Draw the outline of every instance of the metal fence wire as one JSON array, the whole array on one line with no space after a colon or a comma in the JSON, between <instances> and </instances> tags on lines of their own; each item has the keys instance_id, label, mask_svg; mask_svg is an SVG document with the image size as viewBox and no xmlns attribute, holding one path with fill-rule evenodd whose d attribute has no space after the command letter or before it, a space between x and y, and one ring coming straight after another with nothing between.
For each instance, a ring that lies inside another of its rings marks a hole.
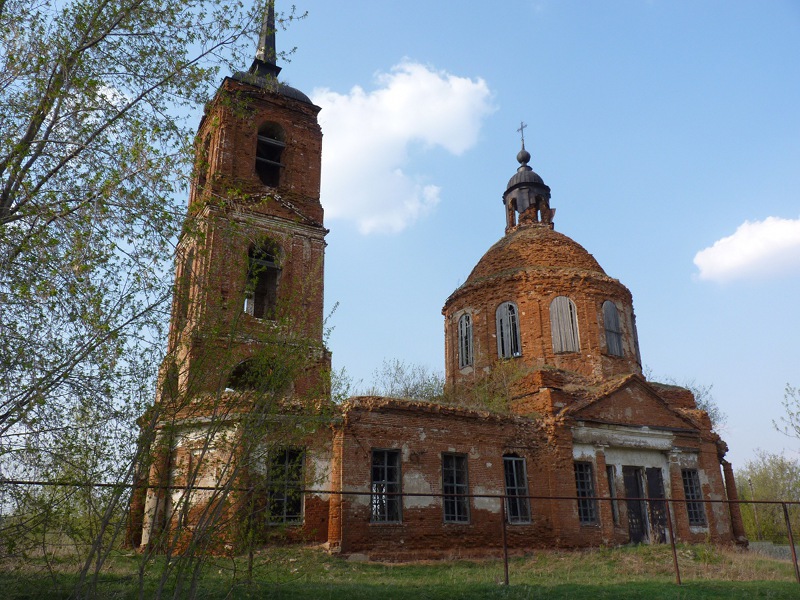
<instances>
[{"instance_id":1,"label":"metal fence wire","mask_svg":"<svg viewBox=\"0 0 800 600\"><path fill-rule=\"evenodd\" d=\"M574 503L590 501L614 503L625 502L664 503L672 510L665 510L666 523L676 584L682 584L672 513L675 504L682 505L689 503L750 505L754 507L765 505L780 507L784 519L796 582L800 585L800 568L789 511L789 507L800 507L800 501L760 500L740 500L682 499L614 496L615 497L583 496L551 496L459 493L422 493L381 491L379 495L389 497L414 498L465 499L471 501L475 499L495 499L500 501L499 519L505 584L509 585L509 553L507 527L508 523L506 508L509 500L516 501L525 499L529 501L570 502ZM14 486L92 488L132 488L182 491L186 492L203 491L251 492L253 488L209 486L191 486L188 490L186 485L147 485L124 483L95 483L60 481L38 481L7 479L0 479L0 534L3 529L2 520L3 514L8 508L2 497L2 491L5 486ZM370 491L348 491L305 488L294 491L298 494L306 495L373 496L377 493Z\"/></svg>"}]
</instances>

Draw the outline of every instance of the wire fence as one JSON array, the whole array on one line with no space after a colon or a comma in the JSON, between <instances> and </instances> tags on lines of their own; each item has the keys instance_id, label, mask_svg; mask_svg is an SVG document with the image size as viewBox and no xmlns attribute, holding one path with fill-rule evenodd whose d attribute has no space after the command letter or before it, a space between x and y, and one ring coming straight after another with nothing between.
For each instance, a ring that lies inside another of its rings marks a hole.
<instances>
[{"instance_id":1,"label":"wire fence","mask_svg":"<svg viewBox=\"0 0 800 600\"><path fill-rule=\"evenodd\" d=\"M497 494L388 492L333 490L305 488L293 490L297 495L324 495L346 497L369 497L371 503L374 497L425 498L436 498L444 503L445 499L465 499L471 502L477 499L490 499L499 501L500 509L498 516L500 544L502 548L504 583L509 584L508 502L522 500L533 501L581 503L586 501L612 503L641 503L647 506L658 504L668 507L664 512L666 523L666 541L671 547L672 566L677 586L682 584L680 567L678 559L677 538L673 515L676 505L685 507L690 503L708 505L715 504L745 506L752 506L757 516L757 507L770 506L778 508L782 514L796 582L800 585L800 567L790 515L790 508L800 508L800 501L760 500L728 500L628 497L515 495ZM201 491L252 492L252 487L226 487L193 485L189 489L184 485L148 485L125 483L88 482L0 479L0 520L6 511L1 493L5 486L12 486L131 489L131 488L189 492ZM2 532L2 521L0 521L0 532ZM531 552L537 548L530 547Z\"/></svg>"}]
</instances>

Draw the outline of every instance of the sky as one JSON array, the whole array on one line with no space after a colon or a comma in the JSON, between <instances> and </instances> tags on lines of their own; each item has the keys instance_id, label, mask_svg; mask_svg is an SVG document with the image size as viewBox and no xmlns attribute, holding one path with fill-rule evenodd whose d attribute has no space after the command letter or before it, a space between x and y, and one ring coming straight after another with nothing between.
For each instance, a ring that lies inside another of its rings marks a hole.
<instances>
[{"instance_id":1,"label":"sky","mask_svg":"<svg viewBox=\"0 0 800 600\"><path fill-rule=\"evenodd\" d=\"M771 421L781 418L785 384L800 385L800 2L788 0L507 0L495 3L403 0L294 0L309 16L276 35L279 51L297 47L280 78L309 95L322 108L323 150L322 201L328 226L325 295L334 368L345 368L356 384L368 384L385 359L444 370L443 304L493 243L503 236L505 223L501 196L516 167L522 121L533 168L551 188L556 229L578 242L633 293L643 363L650 378L707 385L728 419L721 432L735 468L754 458L757 449L800 457L800 442L776 433Z\"/></svg>"}]
</instances>

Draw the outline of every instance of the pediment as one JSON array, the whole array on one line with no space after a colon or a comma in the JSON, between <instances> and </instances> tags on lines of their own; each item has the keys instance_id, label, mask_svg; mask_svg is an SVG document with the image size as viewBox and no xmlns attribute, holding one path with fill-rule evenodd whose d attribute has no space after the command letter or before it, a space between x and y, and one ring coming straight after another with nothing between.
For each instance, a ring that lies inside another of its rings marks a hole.
<instances>
[{"instance_id":1,"label":"pediment","mask_svg":"<svg viewBox=\"0 0 800 600\"><path fill-rule=\"evenodd\" d=\"M625 380L617 386L602 393L598 397L584 401L572 407L569 413L575 419L622 425L677 429L691 429L696 430L697 426L670 406L643 380L631 377Z\"/></svg>"}]
</instances>

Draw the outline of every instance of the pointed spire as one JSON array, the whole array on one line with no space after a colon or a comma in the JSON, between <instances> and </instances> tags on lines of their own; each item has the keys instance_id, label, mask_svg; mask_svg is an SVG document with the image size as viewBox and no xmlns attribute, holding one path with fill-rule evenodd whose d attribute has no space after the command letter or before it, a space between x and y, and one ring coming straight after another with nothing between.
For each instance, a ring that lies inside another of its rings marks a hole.
<instances>
[{"instance_id":1,"label":"pointed spire","mask_svg":"<svg viewBox=\"0 0 800 600\"><path fill-rule=\"evenodd\" d=\"M260 33L257 51L253 63L250 68L249 72L257 76L278 78L277 77L281 70L276 64L277 51L276 53L274 0L266 0L265 12Z\"/></svg>"}]
</instances>

